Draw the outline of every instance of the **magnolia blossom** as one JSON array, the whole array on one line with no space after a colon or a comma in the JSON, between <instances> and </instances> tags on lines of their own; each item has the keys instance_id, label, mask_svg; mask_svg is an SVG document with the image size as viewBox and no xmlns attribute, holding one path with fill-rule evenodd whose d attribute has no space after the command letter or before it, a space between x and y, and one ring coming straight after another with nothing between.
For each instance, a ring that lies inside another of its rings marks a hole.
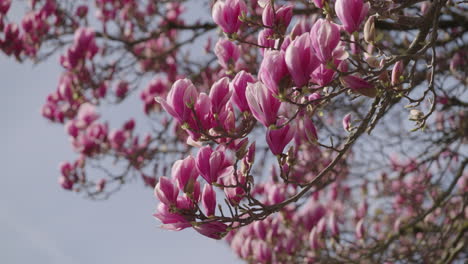
<instances>
[{"instance_id":1,"label":"magnolia blossom","mask_svg":"<svg viewBox=\"0 0 468 264\"><path fill-rule=\"evenodd\" d=\"M232 91L232 95L231 99L234 104L243 112L250 111L247 100L246 96L246 92L247 84L250 83L255 83L255 79L254 78L251 74L244 71L240 71L234 78L231 82L230 85L230 90Z\"/></svg>"},{"instance_id":2,"label":"magnolia blossom","mask_svg":"<svg viewBox=\"0 0 468 264\"><path fill-rule=\"evenodd\" d=\"M211 100L212 112L215 113L220 113L229 101L231 97L232 91L230 91L229 86L229 79L225 77L215 82L211 87L209 96Z\"/></svg>"},{"instance_id":3,"label":"magnolia blossom","mask_svg":"<svg viewBox=\"0 0 468 264\"><path fill-rule=\"evenodd\" d=\"M212 12L213 20L222 28L225 33L231 34L237 32L241 26L242 22L238 17L247 13L247 8L245 2L242 0L229 0L223 1L219 0L221 1L217 1L213 7Z\"/></svg>"},{"instance_id":4,"label":"magnolia blossom","mask_svg":"<svg viewBox=\"0 0 468 264\"><path fill-rule=\"evenodd\" d=\"M360 25L367 15L369 8L369 3L363 3L363 0L337 0L335 4L335 11L338 17L343 24L343 28L349 33L353 33L354 31L358 30Z\"/></svg>"},{"instance_id":5,"label":"magnolia blossom","mask_svg":"<svg viewBox=\"0 0 468 264\"><path fill-rule=\"evenodd\" d=\"M168 206L176 204L179 190L177 188L168 177L161 177L160 176L159 181L154 190L155 196L164 204Z\"/></svg>"},{"instance_id":6,"label":"magnolia blossom","mask_svg":"<svg viewBox=\"0 0 468 264\"><path fill-rule=\"evenodd\" d=\"M278 95L281 87L281 81L288 76L288 70L287 66L285 62L285 55L283 51L271 50L273 51L266 51L262 62L260 66L259 73L259 79L262 81L272 94Z\"/></svg>"},{"instance_id":7,"label":"magnolia blossom","mask_svg":"<svg viewBox=\"0 0 468 264\"><path fill-rule=\"evenodd\" d=\"M210 216L214 215L216 207L216 193L211 185L207 184L204 187L202 194L202 203L206 213L206 215Z\"/></svg>"},{"instance_id":8,"label":"magnolia blossom","mask_svg":"<svg viewBox=\"0 0 468 264\"><path fill-rule=\"evenodd\" d=\"M284 123L287 121L283 119L278 121L276 125L282 128L268 128L266 136L266 140L271 150L274 155L278 155L282 153L285 147L293 138L295 134L295 130L294 127Z\"/></svg>"},{"instance_id":9,"label":"magnolia blossom","mask_svg":"<svg viewBox=\"0 0 468 264\"><path fill-rule=\"evenodd\" d=\"M391 81L391 83L393 86L398 85L401 83L400 78L404 70L404 65L403 61L397 61L394 66L392 70Z\"/></svg>"},{"instance_id":10,"label":"magnolia blossom","mask_svg":"<svg viewBox=\"0 0 468 264\"><path fill-rule=\"evenodd\" d=\"M312 52L311 45L310 34L307 32L300 36L295 39L288 47L285 54L285 61L288 69L296 85L300 87L307 84L310 78L310 74L318 67L319 63L316 57Z\"/></svg>"},{"instance_id":11,"label":"magnolia blossom","mask_svg":"<svg viewBox=\"0 0 468 264\"><path fill-rule=\"evenodd\" d=\"M349 88L353 91L360 94L370 97L375 97L377 94L377 90L372 84L361 78L356 76L348 75L340 78L340 79L345 87Z\"/></svg>"},{"instance_id":12,"label":"magnolia blossom","mask_svg":"<svg viewBox=\"0 0 468 264\"><path fill-rule=\"evenodd\" d=\"M196 180L199 175L195 168L195 159L191 156L189 156L184 159L176 161L172 167L172 174L171 172L172 177L176 182L179 190L186 192L190 192L189 193L193 191L194 184Z\"/></svg>"},{"instance_id":13,"label":"magnolia blossom","mask_svg":"<svg viewBox=\"0 0 468 264\"><path fill-rule=\"evenodd\" d=\"M343 46L340 45L340 34L338 25L334 24L334 23L324 19L320 19L315 22L312 28L310 34L311 41L311 45L318 59L321 63L326 64L334 60L343 60L347 58L347 54Z\"/></svg>"},{"instance_id":14,"label":"magnolia blossom","mask_svg":"<svg viewBox=\"0 0 468 264\"><path fill-rule=\"evenodd\" d=\"M198 171L201 175L209 184L216 183L224 170L230 166L230 162L223 151L221 149L213 151L210 146L206 146L201 148L198 153L196 159L196 167Z\"/></svg>"},{"instance_id":15,"label":"magnolia blossom","mask_svg":"<svg viewBox=\"0 0 468 264\"><path fill-rule=\"evenodd\" d=\"M224 39L220 39L216 44L214 49L215 55L216 55L218 59L218 63L225 69L229 69L229 65L233 65L236 63L240 56L240 51L238 46L234 43L228 40Z\"/></svg>"},{"instance_id":16,"label":"magnolia blossom","mask_svg":"<svg viewBox=\"0 0 468 264\"><path fill-rule=\"evenodd\" d=\"M253 116L262 124L267 127L275 123L276 121L278 111L281 104L277 99L273 97L271 93L264 84L258 82L254 84L248 83L246 91L246 97L248 104Z\"/></svg>"},{"instance_id":17,"label":"magnolia blossom","mask_svg":"<svg viewBox=\"0 0 468 264\"><path fill-rule=\"evenodd\" d=\"M160 103L164 109L180 123L182 124L186 123L193 123L192 118L192 110L189 108L193 107L197 99L198 94L196 89L190 80L186 79L182 79L175 82L167 95L166 99L159 97L155 97L156 101Z\"/></svg>"},{"instance_id":18,"label":"magnolia blossom","mask_svg":"<svg viewBox=\"0 0 468 264\"><path fill-rule=\"evenodd\" d=\"M279 26L281 30L286 30L292 18L293 12L293 5L285 5L280 7L276 7L274 12L272 7L270 3L268 3L264 8L262 15L262 19L263 25L270 26L268 27Z\"/></svg>"}]
</instances>

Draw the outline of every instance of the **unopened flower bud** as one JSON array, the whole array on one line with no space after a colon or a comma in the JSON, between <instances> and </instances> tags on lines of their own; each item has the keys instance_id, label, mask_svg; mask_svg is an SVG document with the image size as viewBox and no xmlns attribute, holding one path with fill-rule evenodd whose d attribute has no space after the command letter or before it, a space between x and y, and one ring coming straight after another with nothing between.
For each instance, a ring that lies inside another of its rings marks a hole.
<instances>
[{"instance_id":1,"label":"unopened flower bud","mask_svg":"<svg viewBox=\"0 0 468 264\"><path fill-rule=\"evenodd\" d=\"M361 239L364 238L365 233L364 224L363 226L364 220L365 219L362 219L357 223L355 233L357 239Z\"/></svg>"},{"instance_id":2,"label":"unopened flower bud","mask_svg":"<svg viewBox=\"0 0 468 264\"><path fill-rule=\"evenodd\" d=\"M409 120L413 121L417 121L423 118L424 117L424 113L422 111L415 109L411 109L413 110L410 110Z\"/></svg>"},{"instance_id":3,"label":"unopened flower bud","mask_svg":"<svg viewBox=\"0 0 468 264\"><path fill-rule=\"evenodd\" d=\"M364 40L369 44L374 42L376 33L375 32L375 16L370 16L366 22L364 26Z\"/></svg>"},{"instance_id":4,"label":"unopened flower bud","mask_svg":"<svg viewBox=\"0 0 468 264\"><path fill-rule=\"evenodd\" d=\"M396 62L393 68L392 73L391 80L391 84L392 86L396 86L400 84L401 83L400 78L401 77L404 70L404 66L403 61L399 61L397 62Z\"/></svg>"}]
</instances>

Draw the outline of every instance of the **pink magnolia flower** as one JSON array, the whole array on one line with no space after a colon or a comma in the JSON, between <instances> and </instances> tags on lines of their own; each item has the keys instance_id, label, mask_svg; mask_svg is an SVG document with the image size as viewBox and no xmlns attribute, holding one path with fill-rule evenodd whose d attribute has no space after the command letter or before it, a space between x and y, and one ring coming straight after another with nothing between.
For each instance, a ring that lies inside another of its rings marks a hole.
<instances>
[{"instance_id":1,"label":"pink magnolia flower","mask_svg":"<svg viewBox=\"0 0 468 264\"><path fill-rule=\"evenodd\" d=\"M309 244L311 248L311 249L316 250L320 249L323 246L321 240L320 242L320 237L317 231L317 229L318 228L314 227L311 232L309 236Z\"/></svg>"},{"instance_id":2,"label":"pink magnolia flower","mask_svg":"<svg viewBox=\"0 0 468 264\"><path fill-rule=\"evenodd\" d=\"M361 23L366 17L370 7L369 3L363 3L363 0L337 0L335 4L335 11L338 17L342 23L344 28L348 33L352 33L358 30Z\"/></svg>"},{"instance_id":3,"label":"pink magnolia flower","mask_svg":"<svg viewBox=\"0 0 468 264\"><path fill-rule=\"evenodd\" d=\"M177 204L176 203L179 190L177 188L172 182L169 178L163 176L159 178L159 181L154 190L154 193L157 198L164 204L168 206Z\"/></svg>"},{"instance_id":4,"label":"pink magnolia flower","mask_svg":"<svg viewBox=\"0 0 468 264\"><path fill-rule=\"evenodd\" d=\"M77 123L76 125L81 128L84 127L88 126L99 118L99 114L95 111L95 106L90 103L85 103L80 106L80 107L78 111L77 117L76 119Z\"/></svg>"},{"instance_id":5,"label":"pink magnolia flower","mask_svg":"<svg viewBox=\"0 0 468 264\"><path fill-rule=\"evenodd\" d=\"M172 178L176 181L178 189L188 193L192 193L194 184L199 175L198 174L195 167L195 159L190 155L182 160L178 160L173 164L171 174Z\"/></svg>"},{"instance_id":6,"label":"pink magnolia flower","mask_svg":"<svg viewBox=\"0 0 468 264\"><path fill-rule=\"evenodd\" d=\"M295 141L297 145L300 145L303 140L305 140L310 143L314 143L317 141L318 137L317 131L315 126L313 123L312 119L308 117L305 117L295 122L297 123L296 124L297 128L296 128Z\"/></svg>"},{"instance_id":7,"label":"pink magnolia flower","mask_svg":"<svg viewBox=\"0 0 468 264\"><path fill-rule=\"evenodd\" d=\"M273 12L273 8L269 2L265 7L262 14L262 21L265 26L272 27L279 27L280 31L285 31L289 25L290 22L292 18L293 12L293 5L286 5L282 6L279 8L274 8L276 9L276 13Z\"/></svg>"},{"instance_id":8,"label":"pink magnolia flower","mask_svg":"<svg viewBox=\"0 0 468 264\"><path fill-rule=\"evenodd\" d=\"M229 88L229 79L225 77L215 82L211 87L209 96L211 100L212 108L212 112L215 113L220 113L223 108L225 108L226 104L229 102L232 93Z\"/></svg>"},{"instance_id":9,"label":"pink magnolia flower","mask_svg":"<svg viewBox=\"0 0 468 264\"><path fill-rule=\"evenodd\" d=\"M349 113L345 115L342 121L342 123L344 130L349 132L351 127L351 113Z\"/></svg>"},{"instance_id":10,"label":"pink magnolia flower","mask_svg":"<svg viewBox=\"0 0 468 264\"><path fill-rule=\"evenodd\" d=\"M161 96L166 93L168 89L168 85L167 81L159 76L158 76L153 79L150 82L146 88L141 92L140 97L141 99L144 103L144 110L146 114L149 114L152 109L156 104L155 100L153 99L157 96Z\"/></svg>"},{"instance_id":11,"label":"pink magnolia flower","mask_svg":"<svg viewBox=\"0 0 468 264\"><path fill-rule=\"evenodd\" d=\"M323 8L324 4L327 0L313 0L314 4L319 8Z\"/></svg>"},{"instance_id":12,"label":"pink magnolia flower","mask_svg":"<svg viewBox=\"0 0 468 264\"><path fill-rule=\"evenodd\" d=\"M311 74L310 79L313 83L315 83L321 87L328 85L333 79L335 75L336 72L332 69L326 68L328 67L324 64L320 64Z\"/></svg>"},{"instance_id":13,"label":"pink magnolia flower","mask_svg":"<svg viewBox=\"0 0 468 264\"><path fill-rule=\"evenodd\" d=\"M286 50L285 57L285 62L290 73L297 87L301 87L307 84L310 78L310 74L318 67L319 63L317 59L313 53L312 54L311 45L310 34L307 32L293 40Z\"/></svg>"},{"instance_id":14,"label":"pink magnolia flower","mask_svg":"<svg viewBox=\"0 0 468 264\"><path fill-rule=\"evenodd\" d=\"M0 44L2 45L2 49L4 53L8 55L15 54L17 57L23 51L24 45L21 38L19 28L17 24L15 23L8 23L4 28L3 33L4 31L4 36L3 40L0 40ZM3 21L4 20L0 19L0 24L3 25Z\"/></svg>"},{"instance_id":15,"label":"pink magnolia flower","mask_svg":"<svg viewBox=\"0 0 468 264\"><path fill-rule=\"evenodd\" d=\"M120 99L124 98L127 94L129 89L129 85L128 83L124 81L120 81L117 85L115 89L115 93L118 98Z\"/></svg>"},{"instance_id":16,"label":"pink magnolia flower","mask_svg":"<svg viewBox=\"0 0 468 264\"><path fill-rule=\"evenodd\" d=\"M244 71L240 71L240 72L236 74L236 75L230 84L230 90L232 91L232 95L231 99L234 104L239 108L239 110L243 112L250 111L246 97L246 92L247 84L250 83L254 83L255 81L254 77L251 74Z\"/></svg>"},{"instance_id":17,"label":"pink magnolia flower","mask_svg":"<svg viewBox=\"0 0 468 264\"><path fill-rule=\"evenodd\" d=\"M287 144L292 140L295 134L295 129L291 126L288 124L278 129L276 129L268 128L266 135L266 140L268 144L270 149L274 155L278 155L282 153ZM277 127L284 125L286 121L285 119L282 119L277 122Z\"/></svg>"},{"instance_id":18,"label":"pink magnolia flower","mask_svg":"<svg viewBox=\"0 0 468 264\"><path fill-rule=\"evenodd\" d=\"M152 215L157 218L163 223L162 228L164 228L170 230L179 231L188 227L192 226L190 222L181 215L171 212L170 209L169 205L167 205L163 203L159 203L156 213Z\"/></svg>"},{"instance_id":19,"label":"pink magnolia flower","mask_svg":"<svg viewBox=\"0 0 468 264\"><path fill-rule=\"evenodd\" d=\"M272 29L266 28L262 30L261 30L258 35L258 39L257 41L260 46L265 47L261 49L263 55L265 49L267 49L274 48L275 44L275 39L273 39L273 36L274 32Z\"/></svg>"},{"instance_id":20,"label":"pink magnolia flower","mask_svg":"<svg viewBox=\"0 0 468 264\"><path fill-rule=\"evenodd\" d=\"M84 5L81 5L76 8L75 15L79 17L85 17L87 15L88 11L88 6Z\"/></svg>"},{"instance_id":21,"label":"pink magnolia flower","mask_svg":"<svg viewBox=\"0 0 468 264\"><path fill-rule=\"evenodd\" d=\"M309 17L305 18L306 17L301 17L296 23L292 29L290 35L292 39L294 39L298 36L300 36L305 33L310 31L312 27L313 23Z\"/></svg>"},{"instance_id":22,"label":"pink magnolia flower","mask_svg":"<svg viewBox=\"0 0 468 264\"><path fill-rule=\"evenodd\" d=\"M258 75L260 80L265 84L272 94L278 95L281 82L288 74L288 70L287 66L285 62L285 55L283 51L269 50L265 52L263 60L260 67Z\"/></svg>"},{"instance_id":23,"label":"pink magnolia flower","mask_svg":"<svg viewBox=\"0 0 468 264\"><path fill-rule=\"evenodd\" d=\"M8 11L11 5L11 0L0 0L0 14L6 14Z\"/></svg>"},{"instance_id":24,"label":"pink magnolia flower","mask_svg":"<svg viewBox=\"0 0 468 264\"><path fill-rule=\"evenodd\" d=\"M228 132L233 132L235 129L235 122L236 120L233 108L229 101L223 108L222 108L216 117L217 117L217 124L219 124L221 128Z\"/></svg>"},{"instance_id":25,"label":"pink magnolia flower","mask_svg":"<svg viewBox=\"0 0 468 264\"><path fill-rule=\"evenodd\" d=\"M209 184L216 183L221 174L224 169L230 165L229 161L222 150L217 150L213 151L210 146L206 146L201 148L198 153L196 159L196 167L201 175Z\"/></svg>"},{"instance_id":26,"label":"pink magnolia flower","mask_svg":"<svg viewBox=\"0 0 468 264\"><path fill-rule=\"evenodd\" d=\"M226 224L219 222L210 222L206 223L203 223L199 225L195 225L194 228L197 232L205 236L218 240L222 238L227 234L227 230L228 226Z\"/></svg>"},{"instance_id":27,"label":"pink magnolia flower","mask_svg":"<svg viewBox=\"0 0 468 264\"><path fill-rule=\"evenodd\" d=\"M229 69L230 64L231 65L235 65L240 56L240 51L238 46L234 43L226 39L219 39L215 46L214 51L214 52L218 59L218 63L225 69Z\"/></svg>"},{"instance_id":28,"label":"pink magnolia flower","mask_svg":"<svg viewBox=\"0 0 468 264\"><path fill-rule=\"evenodd\" d=\"M311 45L316 54L317 58L323 63L325 64L333 58L333 52L340 42L340 34L338 25L324 19L320 19L315 22L312 28L310 34L311 41Z\"/></svg>"},{"instance_id":29,"label":"pink magnolia flower","mask_svg":"<svg viewBox=\"0 0 468 264\"><path fill-rule=\"evenodd\" d=\"M327 209L319 203L318 202L311 199L307 203L299 213L298 217L300 217L302 223L303 223L307 230L311 230L325 215L327 211Z\"/></svg>"},{"instance_id":30,"label":"pink magnolia flower","mask_svg":"<svg viewBox=\"0 0 468 264\"><path fill-rule=\"evenodd\" d=\"M267 235L267 227L266 220L261 220L253 223L252 228L253 226L253 230L256 236L262 240L265 240Z\"/></svg>"},{"instance_id":31,"label":"pink magnolia flower","mask_svg":"<svg viewBox=\"0 0 468 264\"><path fill-rule=\"evenodd\" d=\"M340 79L345 87L349 88L353 91L360 94L370 97L375 97L377 94L377 89L372 84L361 78L356 76L348 75L346 76L342 76Z\"/></svg>"},{"instance_id":32,"label":"pink magnolia flower","mask_svg":"<svg viewBox=\"0 0 468 264\"><path fill-rule=\"evenodd\" d=\"M68 190L72 190L73 188L74 182L70 179L69 178L62 175L62 176L59 177L59 183L63 189Z\"/></svg>"},{"instance_id":33,"label":"pink magnolia flower","mask_svg":"<svg viewBox=\"0 0 468 264\"><path fill-rule=\"evenodd\" d=\"M80 51L85 52L89 52L88 57L89 58L91 58L97 53L98 49L95 42L95 33L93 28L80 28L75 31L74 40L74 46L77 52Z\"/></svg>"},{"instance_id":34,"label":"pink magnolia flower","mask_svg":"<svg viewBox=\"0 0 468 264\"><path fill-rule=\"evenodd\" d=\"M230 34L237 32L240 27L243 21L239 20L240 15L247 13L247 6L243 0L230 0L222 1L220 0L215 3L212 10L212 14L214 22L220 26L225 33Z\"/></svg>"},{"instance_id":35,"label":"pink magnolia flower","mask_svg":"<svg viewBox=\"0 0 468 264\"><path fill-rule=\"evenodd\" d=\"M217 204L216 199L216 193L213 189L212 185L206 184L205 185L202 194L201 198L202 204L205 210L207 216L211 216L215 214L216 204Z\"/></svg>"},{"instance_id":36,"label":"pink magnolia flower","mask_svg":"<svg viewBox=\"0 0 468 264\"><path fill-rule=\"evenodd\" d=\"M318 222L316 226L318 234L323 235L326 233L327 224L327 220L326 217L322 217Z\"/></svg>"},{"instance_id":37,"label":"pink magnolia flower","mask_svg":"<svg viewBox=\"0 0 468 264\"><path fill-rule=\"evenodd\" d=\"M266 204L270 205L277 204L283 202L286 198L285 189L276 184L268 184L265 186L265 190L267 194L267 200Z\"/></svg>"},{"instance_id":38,"label":"pink magnolia flower","mask_svg":"<svg viewBox=\"0 0 468 264\"><path fill-rule=\"evenodd\" d=\"M65 129L69 135L75 138L78 136L80 130L79 129L76 124L76 121L74 120L69 120L65 125Z\"/></svg>"},{"instance_id":39,"label":"pink magnolia flower","mask_svg":"<svg viewBox=\"0 0 468 264\"><path fill-rule=\"evenodd\" d=\"M392 70L391 81L391 85L393 86L398 85L401 83L400 78L404 70L404 66L403 61L400 61L396 62Z\"/></svg>"},{"instance_id":40,"label":"pink magnolia flower","mask_svg":"<svg viewBox=\"0 0 468 264\"><path fill-rule=\"evenodd\" d=\"M74 169L72 165L68 162L64 162L60 164L60 170L62 175L66 177L70 177L69 176Z\"/></svg>"},{"instance_id":41,"label":"pink magnolia flower","mask_svg":"<svg viewBox=\"0 0 468 264\"><path fill-rule=\"evenodd\" d=\"M364 224L364 219L360 219L356 225L355 234L357 239L361 239L364 238L365 233Z\"/></svg>"},{"instance_id":42,"label":"pink magnolia flower","mask_svg":"<svg viewBox=\"0 0 468 264\"><path fill-rule=\"evenodd\" d=\"M91 28L80 28L75 31L74 38L74 42L72 46L67 50L66 54L61 56L60 61L63 66L68 69L74 69L81 65L81 60L82 62L85 58L92 59L96 55L99 49L96 44L95 37L95 31Z\"/></svg>"},{"instance_id":43,"label":"pink magnolia flower","mask_svg":"<svg viewBox=\"0 0 468 264\"><path fill-rule=\"evenodd\" d=\"M272 259L272 251L271 249L265 241L257 240L256 239L252 245L252 249L254 253L255 260L259 263L270 263Z\"/></svg>"},{"instance_id":44,"label":"pink magnolia flower","mask_svg":"<svg viewBox=\"0 0 468 264\"><path fill-rule=\"evenodd\" d=\"M339 234L339 230L338 221L335 213L333 212L328 218L328 227L332 236L338 236Z\"/></svg>"},{"instance_id":45,"label":"pink magnolia flower","mask_svg":"<svg viewBox=\"0 0 468 264\"><path fill-rule=\"evenodd\" d=\"M134 118L130 119L126 122L124 123L123 128L124 130L128 131L132 131L135 127L135 123L136 123L134 119L132 119Z\"/></svg>"},{"instance_id":46,"label":"pink magnolia flower","mask_svg":"<svg viewBox=\"0 0 468 264\"><path fill-rule=\"evenodd\" d=\"M200 122L202 128L207 131L213 127L215 126L212 109L212 102L210 98L207 94L203 93L200 93L197 99L197 101L195 105L195 113L197 117Z\"/></svg>"},{"instance_id":47,"label":"pink magnolia flower","mask_svg":"<svg viewBox=\"0 0 468 264\"><path fill-rule=\"evenodd\" d=\"M255 159L256 144L254 141L249 147L247 153L245 157L246 162L249 164L253 164L253 163Z\"/></svg>"},{"instance_id":48,"label":"pink magnolia flower","mask_svg":"<svg viewBox=\"0 0 468 264\"><path fill-rule=\"evenodd\" d=\"M267 89L265 85L259 82L253 84L249 83L246 90L246 96L249 107L254 117L262 124L267 127L275 123L276 121L277 115L281 102L272 96L271 92Z\"/></svg>"},{"instance_id":49,"label":"pink magnolia flower","mask_svg":"<svg viewBox=\"0 0 468 264\"><path fill-rule=\"evenodd\" d=\"M160 103L165 110L172 116L181 124L188 123L188 124L193 123L192 112L191 107L193 107L197 99L198 93L195 87L191 81L187 79L181 79L176 81L173 85L165 100L160 97L156 97L156 101Z\"/></svg>"},{"instance_id":50,"label":"pink magnolia flower","mask_svg":"<svg viewBox=\"0 0 468 264\"><path fill-rule=\"evenodd\" d=\"M127 139L127 135L124 130L119 130L121 129L113 131L112 131L109 136L109 141L110 143L112 148L116 150L120 150L126 141Z\"/></svg>"}]
</instances>

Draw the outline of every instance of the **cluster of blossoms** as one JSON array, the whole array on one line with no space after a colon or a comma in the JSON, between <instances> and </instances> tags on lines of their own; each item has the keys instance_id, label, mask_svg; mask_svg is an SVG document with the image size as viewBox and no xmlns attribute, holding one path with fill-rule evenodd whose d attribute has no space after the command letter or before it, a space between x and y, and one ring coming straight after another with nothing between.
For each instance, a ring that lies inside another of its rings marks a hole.
<instances>
[{"instance_id":1,"label":"cluster of blossoms","mask_svg":"<svg viewBox=\"0 0 468 264\"><path fill-rule=\"evenodd\" d=\"M82 1L35 0L20 26L8 21L11 0L0 0L0 50L19 59L43 59L52 54L43 47L61 50L60 63L63 69L57 89L47 97L42 113L50 121L63 124L79 159L61 164L59 182L64 189L84 192L93 198L107 197L137 174L147 186L154 187L154 194L159 201L154 215L167 230L180 230L191 227L204 236L225 240L239 257L250 263L397 263L416 259L426 263L438 258L448 262L464 257L462 238L466 236L468 174L464 171L467 164L466 76L467 53L465 40L468 33L462 7L452 0L414 1L316 0L311 1L231 0L206 1L211 8L211 17L193 18L191 2L138 0L97 0L92 4ZM141 135L133 117L116 130L98 114L98 108L128 102L145 81L146 85L138 94L151 125L151 133ZM100 173L89 173L88 167L104 167L109 160L116 172L103 168ZM207 40L199 52L196 47L201 40ZM203 49L205 56L197 56Z\"/></svg>"}]
</instances>

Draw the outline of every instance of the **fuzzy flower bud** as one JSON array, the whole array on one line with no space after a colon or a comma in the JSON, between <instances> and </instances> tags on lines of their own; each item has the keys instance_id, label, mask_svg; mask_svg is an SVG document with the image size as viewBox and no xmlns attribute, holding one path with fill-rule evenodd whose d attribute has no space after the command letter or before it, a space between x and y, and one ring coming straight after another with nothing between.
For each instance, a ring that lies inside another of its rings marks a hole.
<instances>
[{"instance_id":1,"label":"fuzzy flower bud","mask_svg":"<svg viewBox=\"0 0 468 264\"><path fill-rule=\"evenodd\" d=\"M400 61L396 62L392 70L391 83L392 86L396 86L400 84L401 83L400 78L400 76L402 76L404 69L404 65L403 61Z\"/></svg>"},{"instance_id":2,"label":"fuzzy flower bud","mask_svg":"<svg viewBox=\"0 0 468 264\"><path fill-rule=\"evenodd\" d=\"M364 40L368 43L370 44L374 42L376 37L375 26L375 16L370 16L366 22L364 26Z\"/></svg>"}]
</instances>

